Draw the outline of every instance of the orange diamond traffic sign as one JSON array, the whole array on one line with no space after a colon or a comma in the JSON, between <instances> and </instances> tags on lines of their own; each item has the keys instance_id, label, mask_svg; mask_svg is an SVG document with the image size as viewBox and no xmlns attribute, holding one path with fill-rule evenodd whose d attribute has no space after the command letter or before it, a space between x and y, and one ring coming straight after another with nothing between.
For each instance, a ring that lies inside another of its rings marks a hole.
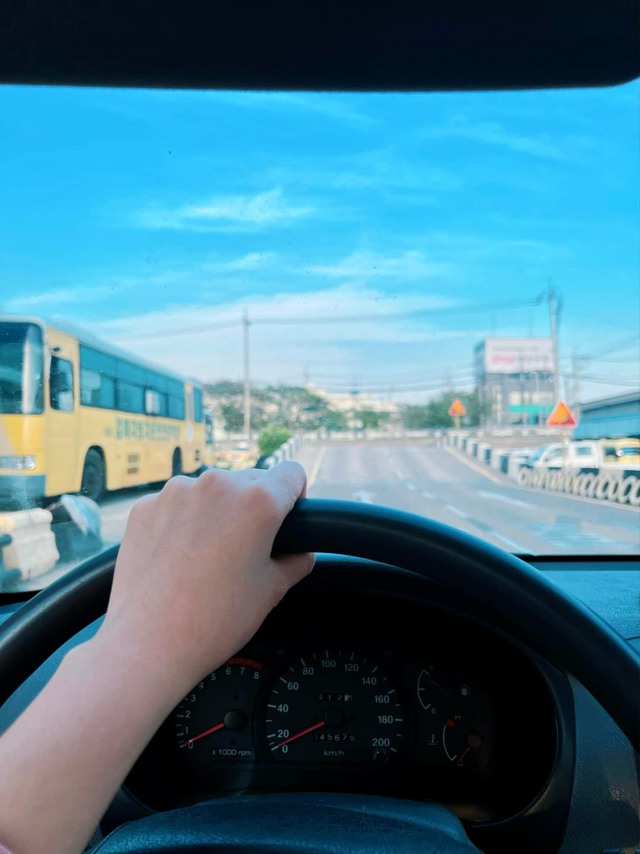
<instances>
[{"instance_id":1,"label":"orange diamond traffic sign","mask_svg":"<svg viewBox=\"0 0 640 854\"><path fill-rule=\"evenodd\" d=\"M449 416L455 417L456 416L465 416L467 413L466 407L464 405L460 400L456 398L452 403L448 411Z\"/></svg>"},{"instance_id":2,"label":"orange diamond traffic sign","mask_svg":"<svg viewBox=\"0 0 640 854\"><path fill-rule=\"evenodd\" d=\"M577 421L567 404L563 401L559 401L547 419L547 426L552 427L577 427Z\"/></svg>"}]
</instances>

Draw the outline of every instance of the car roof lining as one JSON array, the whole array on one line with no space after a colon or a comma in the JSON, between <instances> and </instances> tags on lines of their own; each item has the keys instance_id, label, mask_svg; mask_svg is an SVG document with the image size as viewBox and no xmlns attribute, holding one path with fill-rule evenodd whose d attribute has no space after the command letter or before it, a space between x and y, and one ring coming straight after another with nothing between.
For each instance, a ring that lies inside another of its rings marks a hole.
<instances>
[{"instance_id":1,"label":"car roof lining","mask_svg":"<svg viewBox=\"0 0 640 854\"><path fill-rule=\"evenodd\" d=\"M88 3L84 0L7 0L0 9L0 83L207 89L375 91L429 91L579 87L614 85L628 81L640 74L640 5L634 0L540 0L536 2L453 0L425 3L365 3L360 0L339 4L323 2L222 3L211 0L112 0L108 3Z\"/></svg>"}]
</instances>

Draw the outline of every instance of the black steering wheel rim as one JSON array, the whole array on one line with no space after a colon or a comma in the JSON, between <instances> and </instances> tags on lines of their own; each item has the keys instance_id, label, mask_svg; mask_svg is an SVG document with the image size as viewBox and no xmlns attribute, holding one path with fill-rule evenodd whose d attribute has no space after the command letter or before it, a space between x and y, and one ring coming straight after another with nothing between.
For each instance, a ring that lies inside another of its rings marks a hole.
<instances>
[{"instance_id":1,"label":"black steering wheel rim","mask_svg":"<svg viewBox=\"0 0 640 854\"><path fill-rule=\"evenodd\" d=\"M358 503L329 500L305 499L299 501L280 529L274 544L274 553L313 551L355 556L394 565L434 579L449 589L463 589L466 602L549 660L573 674L598 701L621 729L636 751L640 753L640 691L640 657L631 646L596 614L521 560L474 537L437 522L400 511ZM117 551L116 545L81 565L36 595L0 627L0 705L62 644L106 611Z\"/></svg>"}]
</instances>

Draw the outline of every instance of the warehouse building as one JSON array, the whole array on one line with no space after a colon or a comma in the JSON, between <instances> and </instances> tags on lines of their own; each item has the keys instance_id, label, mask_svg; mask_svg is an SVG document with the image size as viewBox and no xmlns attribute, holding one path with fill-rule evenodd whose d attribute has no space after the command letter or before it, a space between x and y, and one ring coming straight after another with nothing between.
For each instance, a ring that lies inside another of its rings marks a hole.
<instances>
[{"instance_id":1,"label":"warehouse building","mask_svg":"<svg viewBox=\"0 0 640 854\"><path fill-rule=\"evenodd\" d=\"M631 437L640 438L640 391L621 394L581 404L579 408L579 423L574 432L574 439L625 438Z\"/></svg>"}]
</instances>

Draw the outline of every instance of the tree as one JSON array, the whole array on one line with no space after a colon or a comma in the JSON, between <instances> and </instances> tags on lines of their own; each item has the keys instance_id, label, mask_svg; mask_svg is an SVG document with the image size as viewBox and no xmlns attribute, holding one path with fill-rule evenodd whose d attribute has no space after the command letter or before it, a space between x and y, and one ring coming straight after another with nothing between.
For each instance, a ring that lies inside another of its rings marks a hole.
<instances>
[{"instance_id":1,"label":"tree","mask_svg":"<svg viewBox=\"0 0 640 854\"><path fill-rule=\"evenodd\" d=\"M476 392L466 393L459 393L451 391L442 394L423 405L408 405L403 407L401 411L401 418L406 429L445 429L453 426L453 420L448 411L454 399L459 398L468 412L461 420L464 427L477 427L481 422L485 408L480 402Z\"/></svg>"},{"instance_id":2,"label":"tree","mask_svg":"<svg viewBox=\"0 0 640 854\"><path fill-rule=\"evenodd\" d=\"M261 457L266 457L270 456L285 442L290 438L292 434L287 428L280 426L272 426L264 429L260 434L257 441Z\"/></svg>"},{"instance_id":3,"label":"tree","mask_svg":"<svg viewBox=\"0 0 640 854\"><path fill-rule=\"evenodd\" d=\"M363 430L372 429L378 429L390 419L390 413L366 409L362 410L357 410L353 412L353 418L361 423Z\"/></svg>"},{"instance_id":4,"label":"tree","mask_svg":"<svg viewBox=\"0 0 640 854\"><path fill-rule=\"evenodd\" d=\"M220 408L226 431L230 433L237 433L242 432L244 424L243 411L239 406L231 402L223 403Z\"/></svg>"}]
</instances>

